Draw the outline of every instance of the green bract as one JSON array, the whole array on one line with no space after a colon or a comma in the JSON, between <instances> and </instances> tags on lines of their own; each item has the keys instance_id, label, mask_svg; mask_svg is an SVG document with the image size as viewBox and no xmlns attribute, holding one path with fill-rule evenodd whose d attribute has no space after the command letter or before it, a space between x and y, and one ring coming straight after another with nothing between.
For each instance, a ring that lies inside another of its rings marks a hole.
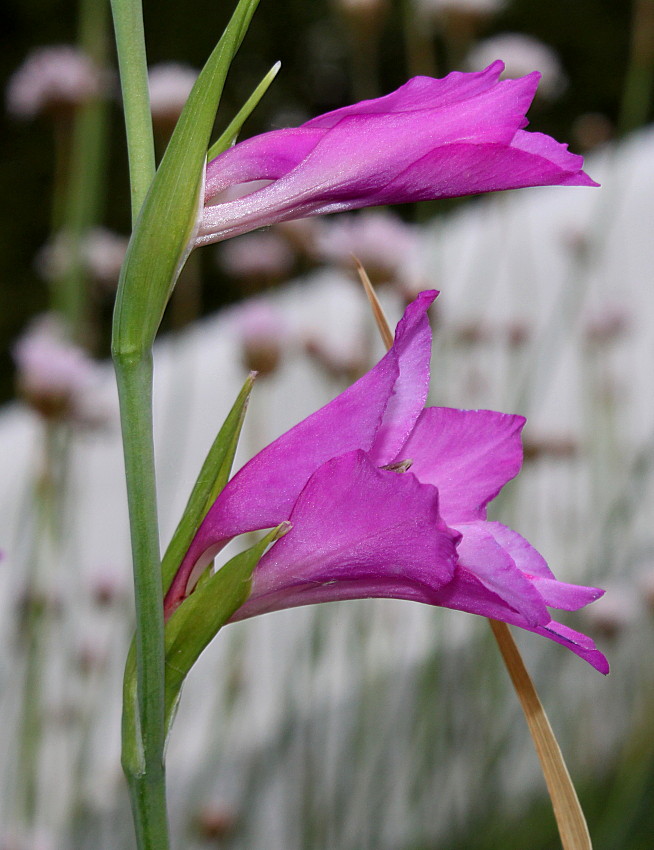
<instances>
[{"instance_id":1,"label":"green bract","mask_svg":"<svg viewBox=\"0 0 654 850\"><path fill-rule=\"evenodd\" d=\"M165 628L166 663L165 706L166 725L170 729L183 681L202 652L222 627L245 602L250 594L252 573L269 544L285 534L290 528L290 523L284 522L269 532L256 544L233 558L218 571L199 584L194 591L174 613Z\"/></svg>"},{"instance_id":2,"label":"green bract","mask_svg":"<svg viewBox=\"0 0 654 850\"><path fill-rule=\"evenodd\" d=\"M199 76L184 108L142 207L134 228L121 274L114 315L113 338L113 353L117 358L136 359L151 347L175 282L192 247L203 200L203 171L211 132L229 66L243 38L259 0L240 0L227 28Z\"/></svg>"},{"instance_id":3,"label":"green bract","mask_svg":"<svg viewBox=\"0 0 654 850\"><path fill-rule=\"evenodd\" d=\"M171 580L207 512L228 481L255 376L252 372L248 377L209 451L194 486L183 514L162 560L162 569L164 590L167 590Z\"/></svg>"}]
</instances>

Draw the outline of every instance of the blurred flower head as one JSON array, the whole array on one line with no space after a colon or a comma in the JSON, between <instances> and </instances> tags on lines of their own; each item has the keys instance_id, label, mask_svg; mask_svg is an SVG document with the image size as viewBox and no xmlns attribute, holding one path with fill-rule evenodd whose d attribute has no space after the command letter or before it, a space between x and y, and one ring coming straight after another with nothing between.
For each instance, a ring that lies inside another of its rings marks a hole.
<instances>
[{"instance_id":1,"label":"blurred flower head","mask_svg":"<svg viewBox=\"0 0 654 850\"><path fill-rule=\"evenodd\" d=\"M502 77L506 79L517 79L534 70L542 74L536 95L543 99L552 99L558 96L565 87L567 80L559 59L554 50L536 38L520 33L503 33L481 41L473 47L467 58L467 66L472 70L480 70L500 57L506 66Z\"/></svg>"},{"instance_id":2,"label":"blurred flower head","mask_svg":"<svg viewBox=\"0 0 654 850\"><path fill-rule=\"evenodd\" d=\"M284 315L269 302L262 299L256 299L246 303L235 310L234 321L240 341L244 363L247 369L263 375L272 374L278 367L288 335Z\"/></svg>"},{"instance_id":3,"label":"blurred flower head","mask_svg":"<svg viewBox=\"0 0 654 850\"><path fill-rule=\"evenodd\" d=\"M68 45L60 45L39 48L33 51L11 77L7 86L6 97L8 112L20 118L32 118L39 114L65 114L85 103L104 94L107 87L106 75L78 48Z\"/></svg>"},{"instance_id":4,"label":"blurred flower head","mask_svg":"<svg viewBox=\"0 0 654 850\"><path fill-rule=\"evenodd\" d=\"M320 259L351 267L353 254L360 260L373 282L377 283L395 279L410 261L417 247L418 240L415 227L404 222L396 214L386 211L373 211L357 215L345 216L325 222L317 237L316 252Z\"/></svg>"},{"instance_id":5,"label":"blurred flower head","mask_svg":"<svg viewBox=\"0 0 654 850\"><path fill-rule=\"evenodd\" d=\"M217 257L219 265L223 271L239 279L250 279L263 284L273 283L283 279L291 272L294 262L294 254L288 242L279 233L272 231L250 233L239 240L228 241L221 245Z\"/></svg>"},{"instance_id":6,"label":"blurred flower head","mask_svg":"<svg viewBox=\"0 0 654 850\"><path fill-rule=\"evenodd\" d=\"M34 410L47 419L67 419L80 422L88 422L88 411L85 404L87 395L96 382L96 366L82 349L67 340L62 324L53 315L46 315L34 321L23 336L15 343L12 351L17 370L17 387L20 394Z\"/></svg>"},{"instance_id":7,"label":"blurred flower head","mask_svg":"<svg viewBox=\"0 0 654 850\"><path fill-rule=\"evenodd\" d=\"M154 123L166 127L172 127L179 117L198 75L197 70L185 64L173 62L156 64L150 68L148 75L151 111Z\"/></svg>"},{"instance_id":8,"label":"blurred flower head","mask_svg":"<svg viewBox=\"0 0 654 850\"><path fill-rule=\"evenodd\" d=\"M598 601L598 605L593 605L582 613L591 630L607 638L615 639L633 624L637 620L639 613L639 603L633 587L625 584L616 584L611 586L608 593Z\"/></svg>"},{"instance_id":9,"label":"blurred flower head","mask_svg":"<svg viewBox=\"0 0 654 850\"><path fill-rule=\"evenodd\" d=\"M128 238L102 227L94 227L80 237L78 260L83 270L92 281L108 291L113 291L117 285L128 242ZM70 272L75 259L74 243L66 232L60 232L40 249L35 260L36 269L42 278L49 282L55 282Z\"/></svg>"}]
</instances>

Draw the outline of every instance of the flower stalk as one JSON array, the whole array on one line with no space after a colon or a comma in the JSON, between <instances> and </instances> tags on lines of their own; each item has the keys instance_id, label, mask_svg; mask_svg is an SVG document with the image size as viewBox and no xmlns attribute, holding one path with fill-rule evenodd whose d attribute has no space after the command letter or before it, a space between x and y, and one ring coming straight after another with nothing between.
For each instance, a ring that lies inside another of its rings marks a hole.
<instances>
[{"instance_id":1,"label":"flower stalk","mask_svg":"<svg viewBox=\"0 0 654 850\"><path fill-rule=\"evenodd\" d=\"M136 625L135 649L136 661L136 720L131 727L129 739L123 738L123 766L129 785L138 850L166 850L169 845L166 804L164 754L165 739L164 708L165 682L162 590L153 439L152 404L152 357L150 348L140 351L126 350L114 340L113 356L118 386L126 476L134 577ZM139 0L111 0L125 117L130 177L132 220L136 220L155 173L155 149L150 111L142 8Z\"/></svg>"},{"instance_id":2,"label":"flower stalk","mask_svg":"<svg viewBox=\"0 0 654 850\"><path fill-rule=\"evenodd\" d=\"M134 576L136 624L136 717L129 736L123 733L123 767L129 783L139 850L165 850L168 846L165 794L164 752L165 740L164 707L165 681L164 669L163 594L160 561L152 421L152 358L150 353L135 359L113 352L119 392Z\"/></svg>"}]
</instances>

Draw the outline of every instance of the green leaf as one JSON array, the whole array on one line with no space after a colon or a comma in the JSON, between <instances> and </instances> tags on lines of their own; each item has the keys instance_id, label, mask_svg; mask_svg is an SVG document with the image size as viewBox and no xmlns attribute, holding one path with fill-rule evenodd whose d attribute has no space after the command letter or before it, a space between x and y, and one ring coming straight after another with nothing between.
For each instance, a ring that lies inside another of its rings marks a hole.
<instances>
[{"instance_id":1,"label":"green leaf","mask_svg":"<svg viewBox=\"0 0 654 850\"><path fill-rule=\"evenodd\" d=\"M256 88L225 130L208 151L207 159L211 160L229 148L236 140L245 122L250 116L275 78L281 66L281 62L276 62Z\"/></svg>"},{"instance_id":2,"label":"green leaf","mask_svg":"<svg viewBox=\"0 0 654 850\"><path fill-rule=\"evenodd\" d=\"M168 589L178 567L204 517L215 500L228 481L256 373L251 373L248 377L212 445L207 455L192 491L183 514L162 560L162 568L164 592Z\"/></svg>"},{"instance_id":3,"label":"green leaf","mask_svg":"<svg viewBox=\"0 0 654 850\"><path fill-rule=\"evenodd\" d=\"M184 679L202 652L226 622L248 598L251 588L251 578L255 568L268 545L286 533L290 528L290 523L284 522L267 534L256 544L233 558L216 573L196 587L195 591L179 606L165 626L166 668L165 705L167 726L170 728Z\"/></svg>"},{"instance_id":4,"label":"green leaf","mask_svg":"<svg viewBox=\"0 0 654 850\"><path fill-rule=\"evenodd\" d=\"M113 336L113 349L115 357L127 359L136 358L151 347L176 280L192 248L203 202L203 171L211 132L229 66L243 38L259 0L240 0L226 29L194 85L142 207L134 228L121 274L114 315Z\"/></svg>"}]
</instances>

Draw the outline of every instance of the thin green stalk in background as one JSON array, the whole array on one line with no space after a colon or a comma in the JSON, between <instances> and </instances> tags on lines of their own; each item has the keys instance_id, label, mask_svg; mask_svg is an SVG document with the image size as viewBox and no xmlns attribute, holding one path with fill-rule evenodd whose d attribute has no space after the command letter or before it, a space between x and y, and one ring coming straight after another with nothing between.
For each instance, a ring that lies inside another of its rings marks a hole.
<instances>
[{"instance_id":1,"label":"thin green stalk in background","mask_svg":"<svg viewBox=\"0 0 654 850\"><path fill-rule=\"evenodd\" d=\"M69 330L76 342L86 344L92 341L88 303L88 279L81 261L82 240L91 227L97 224L104 191L104 164L106 149L107 123L109 104L106 97L102 96L80 106L75 117L66 171L67 184L64 190L65 199L62 205L62 219L60 226L70 245L72 254L70 264L56 288L57 308L67 321ZM106 70L108 46L108 7L96 0L81 0L78 42L80 48L90 57L101 73Z\"/></svg>"}]
</instances>

